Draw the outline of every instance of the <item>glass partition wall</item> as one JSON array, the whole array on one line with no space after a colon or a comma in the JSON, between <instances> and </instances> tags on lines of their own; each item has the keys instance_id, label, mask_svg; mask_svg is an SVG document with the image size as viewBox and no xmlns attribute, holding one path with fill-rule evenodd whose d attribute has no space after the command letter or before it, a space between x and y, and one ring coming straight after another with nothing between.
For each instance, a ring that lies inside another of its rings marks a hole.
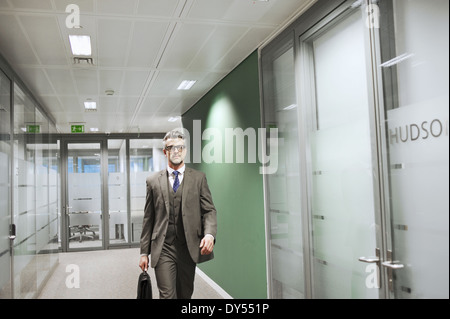
<instances>
[{"instance_id":1,"label":"glass partition wall","mask_svg":"<svg viewBox=\"0 0 450 319\"><path fill-rule=\"evenodd\" d=\"M154 138L133 139L125 134L112 135L108 136L95 134L79 135L61 135L62 189L62 220L60 246L63 251L70 251L100 249L107 249L115 247L133 247L139 244L143 220L146 191L146 179L151 173L165 168L166 162L162 149L162 134L156 134Z\"/></svg>"},{"instance_id":2,"label":"glass partition wall","mask_svg":"<svg viewBox=\"0 0 450 319\"><path fill-rule=\"evenodd\" d=\"M58 261L58 176L59 172L57 156L58 144L52 141L50 136L56 132L55 128L36 106L32 99L19 85L15 85L14 90L14 160L13 221L16 231L16 237L14 241L14 298L30 298L36 295Z\"/></svg>"},{"instance_id":3,"label":"glass partition wall","mask_svg":"<svg viewBox=\"0 0 450 319\"><path fill-rule=\"evenodd\" d=\"M266 191L267 195L266 203L269 228L269 259L271 272L270 277L270 285L273 298L292 298L296 299L305 297L303 238L301 207L302 203L299 196L301 185L300 165L298 158L300 144L298 142L298 115L296 95L294 58L295 56L294 43L290 37L285 37L281 43L263 57L263 84L266 89L264 93L266 126L278 128L279 137L278 146L278 172L266 176Z\"/></svg>"},{"instance_id":4,"label":"glass partition wall","mask_svg":"<svg viewBox=\"0 0 450 319\"><path fill-rule=\"evenodd\" d=\"M12 156L11 137L11 80L0 69L0 239L0 298L11 298L12 294L11 261L11 242L10 238L11 212L11 160Z\"/></svg>"},{"instance_id":5,"label":"glass partition wall","mask_svg":"<svg viewBox=\"0 0 450 319\"><path fill-rule=\"evenodd\" d=\"M58 191L59 172L57 154L59 145L50 138L57 132L55 126L42 111L40 107L7 64L0 59L0 185L0 231L1 235L0 248L0 263L1 267L0 284L0 298L35 298L58 262Z\"/></svg>"}]
</instances>

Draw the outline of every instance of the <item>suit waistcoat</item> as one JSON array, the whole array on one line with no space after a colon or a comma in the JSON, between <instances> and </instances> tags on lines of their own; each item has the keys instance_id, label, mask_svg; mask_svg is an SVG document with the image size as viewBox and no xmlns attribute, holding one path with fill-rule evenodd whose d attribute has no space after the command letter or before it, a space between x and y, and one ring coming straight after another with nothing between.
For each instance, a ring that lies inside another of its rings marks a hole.
<instances>
[{"instance_id":1,"label":"suit waistcoat","mask_svg":"<svg viewBox=\"0 0 450 319\"><path fill-rule=\"evenodd\" d=\"M170 187L170 183L168 183L169 187L168 194L169 192L169 222L168 229L166 234L165 243L172 244L177 240L180 243L186 243L182 218L182 198L183 184L182 182L176 192L173 191L172 187Z\"/></svg>"}]
</instances>

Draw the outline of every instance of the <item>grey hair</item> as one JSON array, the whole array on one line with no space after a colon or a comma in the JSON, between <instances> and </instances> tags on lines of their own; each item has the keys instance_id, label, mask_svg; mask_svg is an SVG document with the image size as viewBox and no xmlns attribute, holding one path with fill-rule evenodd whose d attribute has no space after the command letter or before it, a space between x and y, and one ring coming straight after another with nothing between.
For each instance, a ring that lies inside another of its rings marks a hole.
<instances>
[{"instance_id":1,"label":"grey hair","mask_svg":"<svg viewBox=\"0 0 450 319\"><path fill-rule=\"evenodd\" d=\"M172 139L182 139L184 142L185 138L185 134L180 131L181 130L175 129L174 130L167 132L164 138L163 139L163 145L165 149L166 145L167 140Z\"/></svg>"}]
</instances>

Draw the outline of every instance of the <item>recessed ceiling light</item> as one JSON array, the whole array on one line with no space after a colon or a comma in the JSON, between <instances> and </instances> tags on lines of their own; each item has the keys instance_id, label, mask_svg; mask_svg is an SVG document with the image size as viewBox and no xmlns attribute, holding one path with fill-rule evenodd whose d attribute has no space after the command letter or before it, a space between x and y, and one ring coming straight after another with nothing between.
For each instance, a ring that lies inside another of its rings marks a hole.
<instances>
[{"instance_id":1,"label":"recessed ceiling light","mask_svg":"<svg viewBox=\"0 0 450 319\"><path fill-rule=\"evenodd\" d=\"M195 80L185 80L179 85L178 90L187 90L191 89L193 85L198 81Z\"/></svg>"},{"instance_id":2,"label":"recessed ceiling light","mask_svg":"<svg viewBox=\"0 0 450 319\"><path fill-rule=\"evenodd\" d=\"M181 117L177 116L175 117L171 117L167 120L170 122L175 122L181 119Z\"/></svg>"},{"instance_id":3,"label":"recessed ceiling light","mask_svg":"<svg viewBox=\"0 0 450 319\"><path fill-rule=\"evenodd\" d=\"M100 130L97 128L90 128L90 131L93 132L97 132Z\"/></svg>"},{"instance_id":4,"label":"recessed ceiling light","mask_svg":"<svg viewBox=\"0 0 450 319\"><path fill-rule=\"evenodd\" d=\"M69 35L69 40L71 47L71 48L73 55L80 56L90 56L92 52L91 49L91 43L90 36L84 35Z\"/></svg>"},{"instance_id":5,"label":"recessed ceiling light","mask_svg":"<svg viewBox=\"0 0 450 319\"><path fill-rule=\"evenodd\" d=\"M85 109L86 111L90 111L95 110L97 109L96 102L92 101L85 101L84 103Z\"/></svg>"}]
</instances>

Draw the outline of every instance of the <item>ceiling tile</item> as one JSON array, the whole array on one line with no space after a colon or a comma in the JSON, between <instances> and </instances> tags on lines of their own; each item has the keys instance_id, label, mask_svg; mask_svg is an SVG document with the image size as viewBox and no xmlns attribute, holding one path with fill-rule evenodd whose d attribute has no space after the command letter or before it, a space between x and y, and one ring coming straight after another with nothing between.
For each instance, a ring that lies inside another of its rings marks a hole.
<instances>
[{"instance_id":1,"label":"ceiling tile","mask_svg":"<svg viewBox=\"0 0 450 319\"><path fill-rule=\"evenodd\" d=\"M157 16L166 17L170 17L173 15L178 4L178 0L152 0L150 1L140 1L138 6L137 13L139 15Z\"/></svg>"},{"instance_id":2,"label":"ceiling tile","mask_svg":"<svg viewBox=\"0 0 450 319\"><path fill-rule=\"evenodd\" d=\"M71 4L75 4L80 8L80 12L83 13L92 13L94 10L94 1L96 0L56 0L58 1L54 1L56 9L59 11L67 12L66 11L67 6ZM69 16L70 12L66 14ZM81 20L84 19L82 15Z\"/></svg>"},{"instance_id":3,"label":"ceiling tile","mask_svg":"<svg viewBox=\"0 0 450 319\"><path fill-rule=\"evenodd\" d=\"M259 46L275 28L253 28L246 33L226 55L223 60L218 61L218 63L215 67L216 70L230 70L230 68L236 67L239 63Z\"/></svg>"},{"instance_id":4,"label":"ceiling tile","mask_svg":"<svg viewBox=\"0 0 450 319\"><path fill-rule=\"evenodd\" d=\"M48 111L50 111L50 113L63 112L63 110L62 106L60 102L56 96L42 96L41 98L42 102L46 105Z\"/></svg>"},{"instance_id":5,"label":"ceiling tile","mask_svg":"<svg viewBox=\"0 0 450 319\"><path fill-rule=\"evenodd\" d=\"M247 27L235 26L217 26L212 35L201 49L199 53L195 58L190 66L190 69L210 69L214 67L220 59L222 59L229 49L233 47L236 42L248 29Z\"/></svg>"},{"instance_id":6,"label":"ceiling tile","mask_svg":"<svg viewBox=\"0 0 450 319\"><path fill-rule=\"evenodd\" d=\"M301 8L310 1L300 0L270 0L274 2L269 11L268 11L262 16L261 21L267 23L280 25L293 15Z\"/></svg>"},{"instance_id":7,"label":"ceiling tile","mask_svg":"<svg viewBox=\"0 0 450 319\"><path fill-rule=\"evenodd\" d=\"M165 34L169 25L168 23L162 22L163 23L148 21L135 21L134 30L127 65L129 67L153 67L155 63L155 59L159 51Z\"/></svg>"},{"instance_id":8,"label":"ceiling tile","mask_svg":"<svg viewBox=\"0 0 450 319\"><path fill-rule=\"evenodd\" d=\"M26 0L14 0L9 2L16 8L25 9L29 9L48 10L52 10L51 0L32 0L34 1Z\"/></svg>"},{"instance_id":9,"label":"ceiling tile","mask_svg":"<svg viewBox=\"0 0 450 319\"><path fill-rule=\"evenodd\" d=\"M175 97L168 97L160 104L158 109L154 112L152 113L154 114L162 112L169 114L171 114L171 110L179 103L179 98ZM141 111L144 115L145 114L145 110L141 109ZM166 121L168 119L167 117Z\"/></svg>"},{"instance_id":10,"label":"ceiling tile","mask_svg":"<svg viewBox=\"0 0 450 319\"><path fill-rule=\"evenodd\" d=\"M136 108L137 104L139 100L139 97L122 97L124 98L120 98L119 103L117 107L116 112L124 112L133 114Z\"/></svg>"},{"instance_id":11,"label":"ceiling tile","mask_svg":"<svg viewBox=\"0 0 450 319\"><path fill-rule=\"evenodd\" d=\"M132 22L130 21L113 19L98 19L98 37L97 41L98 51L98 66L110 66L121 67L125 66L126 57L128 52L128 46Z\"/></svg>"},{"instance_id":12,"label":"ceiling tile","mask_svg":"<svg viewBox=\"0 0 450 319\"><path fill-rule=\"evenodd\" d=\"M212 25L202 24L179 23L177 24L176 33L173 37L173 40L167 49L165 57L161 61L160 65L162 68L173 69L182 69L187 68L210 35L213 30Z\"/></svg>"},{"instance_id":13,"label":"ceiling tile","mask_svg":"<svg viewBox=\"0 0 450 319\"><path fill-rule=\"evenodd\" d=\"M171 95L177 88L180 83L181 83L180 78L180 73L175 71L160 71L156 76L155 80L153 84L149 90L149 93L153 96L164 96Z\"/></svg>"},{"instance_id":14,"label":"ceiling tile","mask_svg":"<svg viewBox=\"0 0 450 319\"><path fill-rule=\"evenodd\" d=\"M192 6L187 17L195 19L220 19L223 17L224 13L228 11L233 2L234 1L214 0L196 0Z\"/></svg>"},{"instance_id":15,"label":"ceiling tile","mask_svg":"<svg viewBox=\"0 0 450 319\"><path fill-rule=\"evenodd\" d=\"M28 37L42 64L47 65L63 65L67 64L66 52L60 35L57 20L55 17L36 16L20 16L21 23L27 33Z\"/></svg>"},{"instance_id":16,"label":"ceiling tile","mask_svg":"<svg viewBox=\"0 0 450 319\"><path fill-rule=\"evenodd\" d=\"M82 69L72 70L75 81L78 92L78 94L82 95L91 96L96 96L99 94L98 87L98 75L96 70Z\"/></svg>"},{"instance_id":17,"label":"ceiling tile","mask_svg":"<svg viewBox=\"0 0 450 319\"><path fill-rule=\"evenodd\" d=\"M129 15L134 13L137 1L138 0L125 0L127 1L119 0L101 0L96 2L97 6L97 10L98 12L110 14L110 13L117 14L127 14Z\"/></svg>"},{"instance_id":18,"label":"ceiling tile","mask_svg":"<svg viewBox=\"0 0 450 319\"><path fill-rule=\"evenodd\" d=\"M120 97L108 96L103 96L99 97L99 102L98 109L108 116L113 113L117 111L120 99Z\"/></svg>"},{"instance_id":19,"label":"ceiling tile","mask_svg":"<svg viewBox=\"0 0 450 319\"><path fill-rule=\"evenodd\" d=\"M160 107L166 98L161 96L161 97L148 96L143 103L140 109L140 114L147 113L147 116L157 111Z\"/></svg>"},{"instance_id":20,"label":"ceiling tile","mask_svg":"<svg viewBox=\"0 0 450 319\"><path fill-rule=\"evenodd\" d=\"M225 20L238 21L256 22L260 21L263 16L269 11L273 4L273 1L261 2L263 1L245 0L234 0L234 1L230 8L226 12L223 17Z\"/></svg>"},{"instance_id":21,"label":"ceiling tile","mask_svg":"<svg viewBox=\"0 0 450 319\"><path fill-rule=\"evenodd\" d=\"M55 93L43 69L39 68L33 68L23 67L16 70L24 79L33 91L41 92L42 95L47 95L47 94L51 95Z\"/></svg>"},{"instance_id":22,"label":"ceiling tile","mask_svg":"<svg viewBox=\"0 0 450 319\"><path fill-rule=\"evenodd\" d=\"M59 98L61 102L61 106L64 112L69 112L67 113L74 112L83 112L84 114L84 107L80 100L81 99L77 96L64 96L64 95L59 97Z\"/></svg>"},{"instance_id":23,"label":"ceiling tile","mask_svg":"<svg viewBox=\"0 0 450 319\"><path fill-rule=\"evenodd\" d=\"M99 76L100 86L99 84L100 90L100 94L103 94L107 89L111 89L115 91L114 95L120 95L122 94L121 89L120 91L123 79L124 71L118 70L99 70Z\"/></svg>"},{"instance_id":24,"label":"ceiling tile","mask_svg":"<svg viewBox=\"0 0 450 319\"><path fill-rule=\"evenodd\" d=\"M143 89L146 82L150 73L151 72L145 71L125 71L124 78L121 90L120 91L120 95L124 95L139 96L143 93Z\"/></svg>"},{"instance_id":25,"label":"ceiling tile","mask_svg":"<svg viewBox=\"0 0 450 319\"><path fill-rule=\"evenodd\" d=\"M5 14L0 14L0 47L3 53L10 63L15 64L37 64L38 62L37 58L34 54L32 49L19 24L14 16Z\"/></svg>"},{"instance_id":26,"label":"ceiling tile","mask_svg":"<svg viewBox=\"0 0 450 319\"><path fill-rule=\"evenodd\" d=\"M56 94L77 96L77 92L75 87L74 82L69 70L61 69L47 69L47 73L51 83L55 89Z\"/></svg>"}]
</instances>

